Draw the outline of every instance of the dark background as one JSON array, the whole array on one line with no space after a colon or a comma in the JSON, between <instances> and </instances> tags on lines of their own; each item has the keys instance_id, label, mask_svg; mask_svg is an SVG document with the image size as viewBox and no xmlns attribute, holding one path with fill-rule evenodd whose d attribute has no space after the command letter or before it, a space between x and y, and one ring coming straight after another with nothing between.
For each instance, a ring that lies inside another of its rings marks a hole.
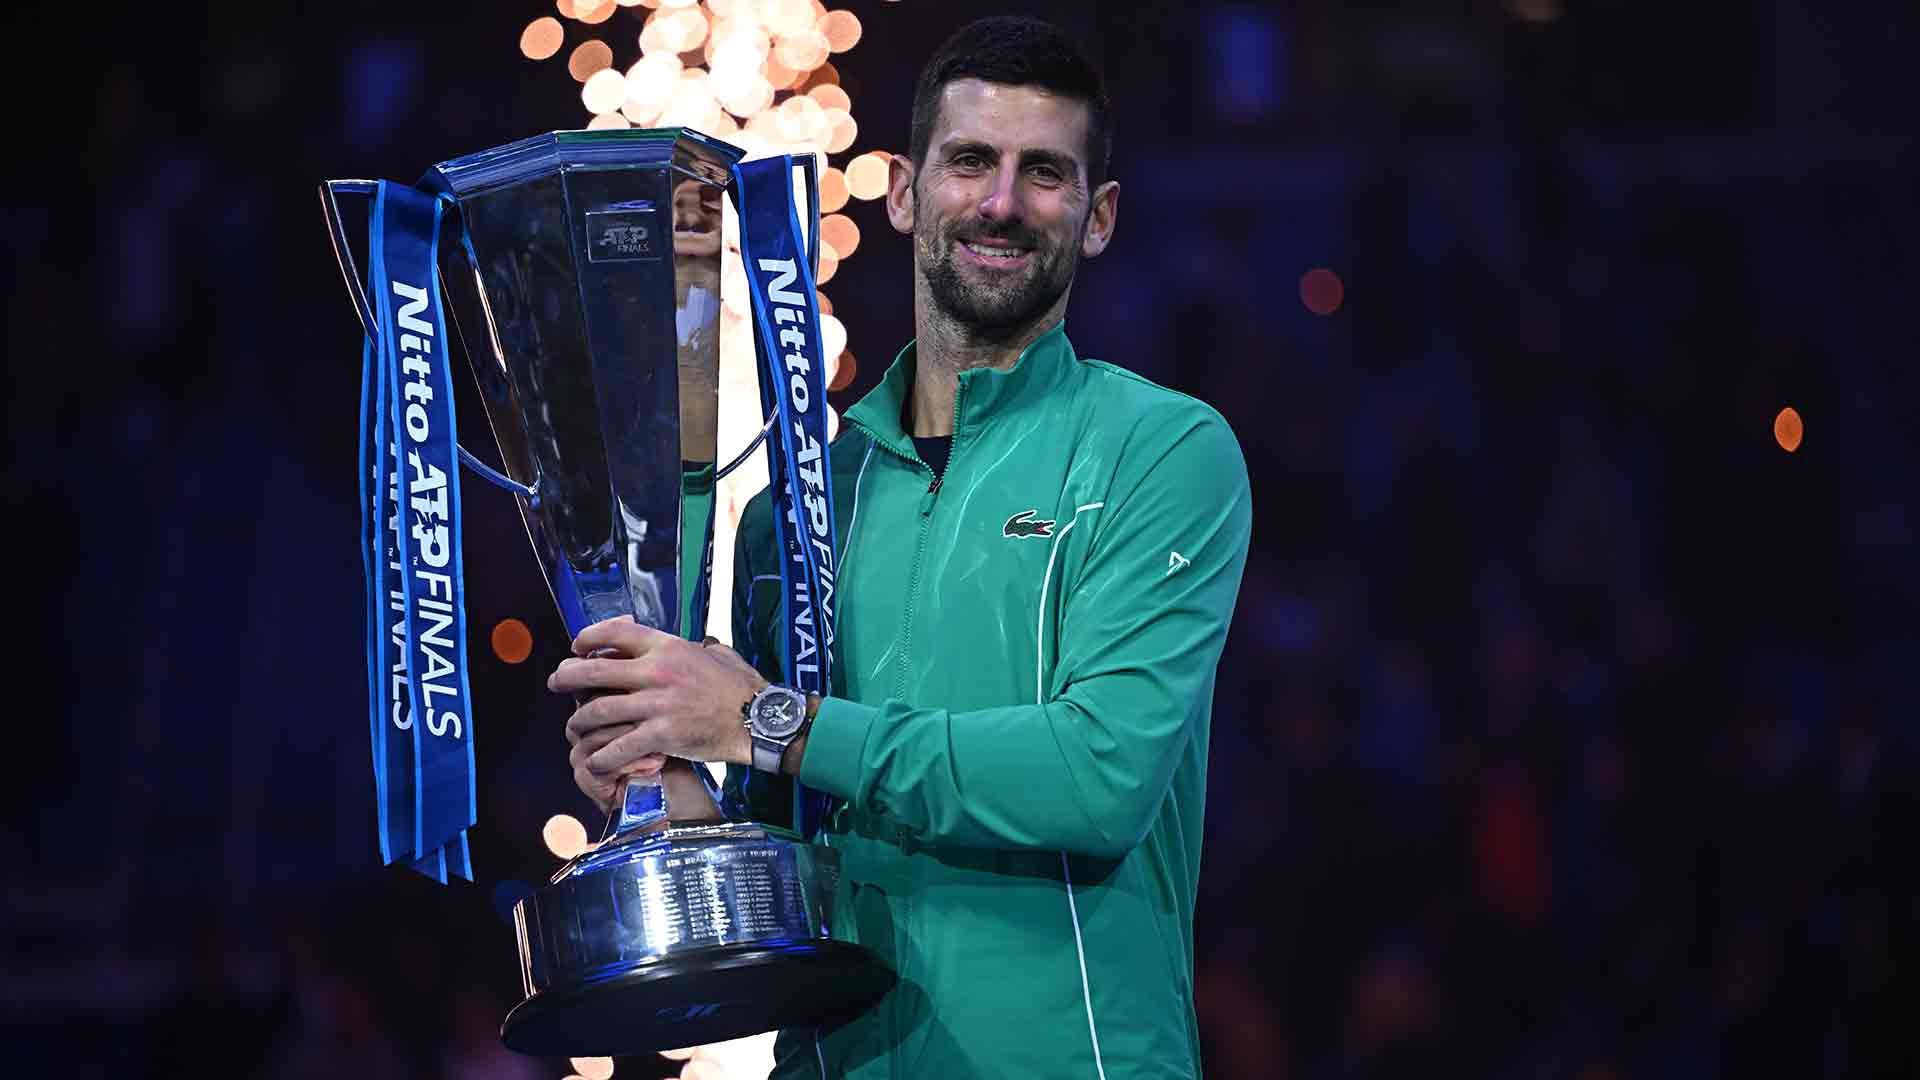
<instances>
[{"instance_id":1,"label":"dark background","mask_svg":"<svg viewBox=\"0 0 1920 1080\"><path fill-rule=\"evenodd\" d=\"M1196 992L1210 1077L1817 1077L1918 1075L1910 1003L1920 999L1914 858L1920 418L1913 70L1920 20L1911 4L1567 2L1107 4L1027 4L1085 39L1113 82L1122 216L1115 247L1083 271L1068 326L1078 348L1209 400L1233 422L1253 471L1255 544L1218 684ZM563 703L541 687L567 643L507 500L472 485L467 554L482 803L474 844L481 885L440 888L376 862L365 742L354 472L359 337L323 234L313 185L330 176L412 178L433 162L585 119L563 60L524 61L515 42L544 3L45 5L12 11L5 233L8 483L17 596L0 899L0 1030L21 1076L561 1076L564 1063L518 1061L491 1046L518 982L496 886L550 873L539 824L559 810L591 818L564 769ZM941 36L989 6L850 0L867 36L837 62L863 132L853 151L905 148L910 79ZM847 407L910 334L908 251L871 202L851 204L866 241L828 288L862 362ZM534 656L516 667L495 659L485 633L508 615L534 628ZM1309 312L1299 282L1314 267L1344 280L1338 311ZM1781 407L1805 416L1805 444L1788 454L1771 434Z\"/></svg>"}]
</instances>

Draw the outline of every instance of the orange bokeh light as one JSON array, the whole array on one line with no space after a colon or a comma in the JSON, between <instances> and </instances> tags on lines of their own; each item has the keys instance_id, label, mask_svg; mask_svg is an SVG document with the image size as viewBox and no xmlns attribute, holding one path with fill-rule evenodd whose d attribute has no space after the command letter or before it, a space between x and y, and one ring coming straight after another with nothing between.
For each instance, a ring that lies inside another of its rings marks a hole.
<instances>
[{"instance_id":1,"label":"orange bokeh light","mask_svg":"<svg viewBox=\"0 0 1920 1080\"><path fill-rule=\"evenodd\" d=\"M551 853L562 859L569 859L587 849L588 837L585 827L578 819L566 814L552 816L543 826L542 833L543 842Z\"/></svg>"},{"instance_id":2,"label":"orange bokeh light","mask_svg":"<svg viewBox=\"0 0 1920 1080\"><path fill-rule=\"evenodd\" d=\"M523 31L520 42L522 54L531 60L545 60L556 54L564 41L564 29L558 19L549 16L533 20Z\"/></svg>"},{"instance_id":3,"label":"orange bokeh light","mask_svg":"<svg viewBox=\"0 0 1920 1080\"><path fill-rule=\"evenodd\" d=\"M597 39L590 39L575 47L568 59L568 71L576 81L584 83L595 74L612 66L613 54L611 47L605 42Z\"/></svg>"},{"instance_id":4,"label":"orange bokeh light","mask_svg":"<svg viewBox=\"0 0 1920 1080\"><path fill-rule=\"evenodd\" d=\"M1798 411L1791 407L1780 409L1773 422L1773 432L1776 440L1782 449L1790 453L1798 450L1804 437L1804 422Z\"/></svg>"},{"instance_id":5,"label":"orange bokeh light","mask_svg":"<svg viewBox=\"0 0 1920 1080\"><path fill-rule=\"evenodd\" d=\"M869 152L853 159L846 165L845 172L847 190L853 198L864 200L878 199L885 194L888 174L887 160L877 152Z\"/></svg>"},{"instance_id":6,"label":"orange bokeh light","mask_svg":"<svg viewBox=\"0 0 1920 1080\"><path fill-rule=\"evenodd\" d=\"M777 53L769 54L765 62L765 78L777 91L792 88L805 73L797 71L781 62Z\"/></svg>"},{"instance_id":7,"label":"orange bokeh light","mask_svg":"<svg viewBox=\"0 0 1920 1080\"><path fill-rule=\"evenodd\" d=\"M850 114L844 110L834 109L823 113L827 121L827 150L831 153L840 153L850 148L858 137L858 126Z\"/></svg>"},{"instance_id":8,"label":"orange bokeh light","mask_svg":"<svg viewBox=\"0 0 1920 1080\"><path fill-rule=\"evenodd\" d=\"M803 91L810 91L814 86L823 85L840 85L840 75L834 64L830 62L819 64L808 76L800 88Z\"/></svg>"},{"instance_id":9,"label":"orange bokeh light","mask_svg":"<svg viewBox=\"0 0 1920 1080\"><path fill-rule=\"evenodd\" d=\"M854 47L860 40L862 29L859 19L851 11L837 10L830 12L819 21L819 28L827 40L832 53L843 53Z\"/></svg>"},{"instance_id":10,"label":"orange bokeh light","mask_svg":"<svg viewBox=\"0 0 1920 1080\"><path fill-rule=\"evenodd\" d=\"M490 638L491 647L498 658L507 664L520 664L530 656L533 642L530 630L524 622L512 617L500 620L492 630Z\"/></svg>"},{"instance_id":11,"label":"orange bokeh light","mask_svg":"<svg viewBox=\"0 0 1920 1080\"><path fill-rule=\"evenodd\" d=\"M845 90L834 84L827 83L810 87L805 93L821 105L823 109L832 110L837 109L851 111L851 99Z\"/></svg>"},{"instance_id":12,"label":"orange bokeh light","mask_svg":"<svg viewBox=\"0 0 1920 1080\"><path fill-rule=\"evenodd\" d=\"M857 248L860 241L859 229L852 219L843 214L834 213L826 216L821 220L821 229L822 239L843 259L852 255Z\"/></svg>"},{"instance_id":13,"label":"orange bokeh light","mask_svg":"<svg viewBox=\"0 0 1920 1080\"><path fill-rule=\"evenodd\" d=\"M845 174L839 168L829 167L820 172L819 182L821 206L822 212L831 214L840 210L845 206L849 196Z\"/></svg>"}]
</instances>

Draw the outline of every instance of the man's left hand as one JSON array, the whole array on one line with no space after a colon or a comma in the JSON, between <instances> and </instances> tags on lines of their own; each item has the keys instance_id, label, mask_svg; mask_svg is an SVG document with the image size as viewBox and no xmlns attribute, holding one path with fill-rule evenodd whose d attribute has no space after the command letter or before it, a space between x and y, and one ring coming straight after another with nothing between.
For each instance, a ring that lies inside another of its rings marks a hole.
<instances>
[{"instance_id":1,"label":"man's left hand","mask_svg":"<svg viewBox=\"0 0 1920 1080\"><path fill-rule=\"evenodd\" d=\"M743 722L742 706L768 682L730 648L709 637L704 645L620 617L588 626L572 643L575 656L562 662L547 682L554 692L595 695L577 708L565 727L574 765L604 778L622 775L648 755L662 753L697 761L751 763L751 741Z\"/></svg>"}]
</instances>

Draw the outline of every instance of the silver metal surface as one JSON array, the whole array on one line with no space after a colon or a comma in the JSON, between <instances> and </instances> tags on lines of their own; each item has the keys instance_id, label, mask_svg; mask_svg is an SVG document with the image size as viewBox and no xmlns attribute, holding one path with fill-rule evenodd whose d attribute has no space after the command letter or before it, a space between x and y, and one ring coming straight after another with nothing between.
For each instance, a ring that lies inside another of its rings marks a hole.
<instances>
[{"instance_id":1,"label":"silver metal surface","mask_svg":"<svg viewBox=\"0 0 1920 1080\"><path fill-rule=\"evenodd\" d=\"M540 494L519 500L527 530L570 635L605 618L626 615L650 626L696 640L705 633L705 566L713 528L718 390L722 195L738 150L679 129L556 133L441 164L433 172L456 197L469 248L443 243L444 280L476 373L507 475Z\"/></svg>"},{"instance_id":2,"label":"silver metal surface","mask_svg":"<svg viewBox=\"0 0 1920 1080\"><path fill-rule=\"evenodd\" d=\"M830 939L832 897L838 874L838 854L829 848L783 839L754 824L728 823L706 827L678 828L622 840L579 856L561 868L550 884L515 906L515 920L526 995L574 988L627 973L647 964L721 945L786 943Z\"/></svg>"},{"instance_id":3,"label":"silver metal surface","mask_svg":"<svg viewBox=\"0 0 1920 1080\"><path fill-rule=\"evenodd\" d=\"M376 181L350 179L325 181L320 188L323 215L329 228L329 238L348 290L350 300L367 336L377 337L377 327L352 253L337 195L342 192L371 196L376 189Z\"/></svg>"}]
</instances>

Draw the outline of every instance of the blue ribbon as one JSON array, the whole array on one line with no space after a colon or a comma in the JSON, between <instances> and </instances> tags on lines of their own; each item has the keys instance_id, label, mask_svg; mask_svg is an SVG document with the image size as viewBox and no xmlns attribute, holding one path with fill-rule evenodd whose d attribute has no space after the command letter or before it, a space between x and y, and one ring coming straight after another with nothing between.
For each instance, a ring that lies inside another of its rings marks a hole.
<instances>
[{"instance_id":1,"label":"blue ribbon","mask_svg":"<svg viewBox=\"0 0 1920 1080\"><path fill-rule=\"evenodd\" d=\"M363 350L361 435L362 551L367 581L370 718L382 861L408 860L413 869L444 883L449 873L473 880L467 830L477 821L460 527L459 456L450 357L436 258L445 197L383 181L376 192L371 222L369 296L377 326Z\"/></svg>"},{"instance_id":2,"label":"blue ribbon","mask_svg":"<svg viewBox=\"0 0 1920 1080\"><path fill-rule=\"evenodd\" d=\"M777 546L782 553L783 669L791 685L805 693L830 693L837 550L829 462L826 377L812 263L809 259L794 194L794 163L788 155L778 155L736 165L733 170L743 258L750 287L763 409L777 413L776 427L767 440ZM812 836L825 816L827 797L795 782L795 826L802 835Z\"/></svg>"}]
</instances>

